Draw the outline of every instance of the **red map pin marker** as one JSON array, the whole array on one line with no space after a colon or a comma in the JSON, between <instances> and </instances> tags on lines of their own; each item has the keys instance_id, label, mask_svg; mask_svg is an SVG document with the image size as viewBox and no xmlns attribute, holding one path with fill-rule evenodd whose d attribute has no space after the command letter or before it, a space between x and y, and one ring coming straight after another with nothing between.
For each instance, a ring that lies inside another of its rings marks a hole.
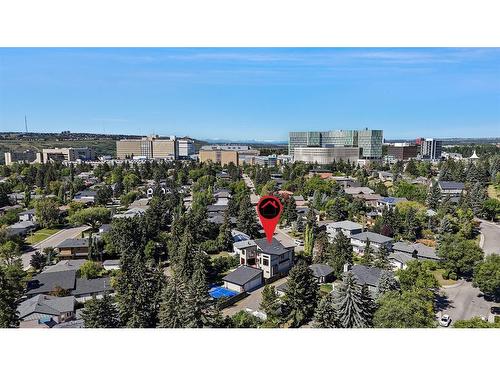
<instances>
[{"instance_id":1,"label":"red map pin marker","mask_svg":"<svg viewBox=\"0 0 500 375\"><path fill-rule=\"evenodd\" d=\"M273 196L264 196L260 198L257 207L257 211L262 225L266 234L267 241L271 244L274 232L274 231L279 220L282 209L282 205L279 199Z\"/></svg>"}]
</instances>

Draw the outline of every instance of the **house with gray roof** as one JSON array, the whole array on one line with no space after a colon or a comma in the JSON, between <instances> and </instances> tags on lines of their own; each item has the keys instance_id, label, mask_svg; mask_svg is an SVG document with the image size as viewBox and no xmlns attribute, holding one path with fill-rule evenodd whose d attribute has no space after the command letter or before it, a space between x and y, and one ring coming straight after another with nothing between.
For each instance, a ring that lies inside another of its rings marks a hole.
<instances>
[{"instance_id":1,"label":"house with gray roof","mask_svg":"<svg viewBox=\"0 0 500 375\"><path fill-rule=\"evenodd\" d=\"M76 278L76 270L68 270L66 271L59 271L55 272L41 273L35 276L28 282L26 294L29 297L40 294L48 294L59 288L66 290L72 290L75 288Z\"/></svg>"},{"instance_id":2,"label":"house with gray roof","mask_svg":"<svg viewBox=\"0 0 500 375\"><path fill-rule=\"evenodd\" d=\"M351 238L353 235L361 233L363 231L363 227L361 224L348 220L336 222L326 224L326 231L331 241L335 238L338 233L341 232L348 238Z\"/></svg>"},{"instance_id":3,"label":"house with gray roof","mask_svg":"<svg viewBox=\"0 0 500 375\"><path fill-rule=\"evenodd\" d=\"M62 260L60 261L56 264L51 266L45 267L42 273L65 271L71 270L78 271L81 267L86 261L86 259L71 259L69 260Z\"/></svg>"},{"instance_id":4,"label":"house with gray roof","mask_svg":"<svg viewBox=\"0 0 500 375\"><path fill-rule=\"evenodd\" d=\"M38 227L37 223L36 223L32 221L22 221L11 225L7 227L6 234L7 232L7 236L11 237L18 236L23 237L27 235Z\"/></svg>"},{"instance_id":5,"label":"house with gray roof","mask_svg":"<svg viewBox=\"0 0 500 375\"><path fill-rule=\"evenodd\" d=\"M100 298L107 293L112 293L111 281L109 277L103 277L105 278L88 279L84 278L80 278L76 279L75 288L71 291L71 295L75 297L78 302L85 302L93 297Z\"/></svg>"},{"instance_id":6,"label":"house with gray roof","mask_svg":"<svg viewBox=\"0 0 500 375\"><path fill-rule=\"evenodd\" d=\"M261 239L242 241L233 244L234 251L240 254L240 264L258 268L262 270L264 278L268 279L275 277L279 277L287 274L293 265L293 255L295 246L291 244L285 245L273 237L271 244L265 238Z\"/></svg>"},{"instance_id":7,"label":"house with gray roof","mask_svg":"<svg viewBox=\"0 0 500 375\"><path fill-rule=\"evenodd\" d=\"M235 270L230 273L223 278L224 286L226 288L238 292L248 292L253 290L261 286L264 282L263 277L263 272L261 269L244 265L241 265Z\"/></svg>"},{"instance_id":8,"label":"house with gray roof","mask_svg":"<svg viewBox=\"0 0 500 375\"><path fill-rule=\"evenodd\" d=\"M383 248L387 251L391 251L393 240L393 238L382 235L374 232L367 231L351 236L351 245L353 246L353 250L359 254L363 254L366 246L369 241L370 247L376 252Z\"/></svg>"},{"instance_id":9,"label":"house with gray roof","mask_svg":"<svg viewBox=\"0 0 500 375\"><path fill-rule=\"evenodd\" d=\"M433 248L420 243L412 243L401 241L393 244L392 250L393 252L389 255L389 259L395 268L400 269L405 269L408 261L415 260L430 260L439 262L442 259L436 254L436 250Z\"/></svg>"},{"instance_id":10,"label":"house with gray roof","mask_svg":"<svg viewBox=\"0 0 500 375\"><path fill-rule=\"evenodd\" d=\"M347 264L344 268L345 272L350 272L355 276L356 280L359 285L367 285L370 292L375 293L378 286L383 269L377 267L373 267L362 265L356 264L349 267Z\"/></svg>"},{"instance_id":11,"label":"house with gray roof","mask_svg":"<svg viewBox=\"0 0 500 375\"><path fill-rule=\"evenodd\" d=\"M460 182L450 181L438 181L438 186L440 190L442 198L448 197L452 201L457 203L464 190L465 186L465 184Z\"/></svg>"},{"instance_id":12,"label":"house with gray roof","mask_svg":"<svg viewBox=\"0 0 500 375\"><path fill-rule=\"evenodd\" d=\"M19 318L23 321L33 321L44 322L51 320L57 323L65 322L74 318L76 299L72 296L62 297L58 297L39 294L20 303L17 309Z\"/></svg>"},{"instance_id":13,"label":"house with gray roof","mask_svg":"<svg viewBox=\"0 0 500 375\"><path fill-rule=\"evenodd\" d=\"M332 281L334 277L334 272L333 268L326 264L311 264L309 267L312 271L315 278L319 284L321 284L328 283Z\"/></svg>"}]
</instances>

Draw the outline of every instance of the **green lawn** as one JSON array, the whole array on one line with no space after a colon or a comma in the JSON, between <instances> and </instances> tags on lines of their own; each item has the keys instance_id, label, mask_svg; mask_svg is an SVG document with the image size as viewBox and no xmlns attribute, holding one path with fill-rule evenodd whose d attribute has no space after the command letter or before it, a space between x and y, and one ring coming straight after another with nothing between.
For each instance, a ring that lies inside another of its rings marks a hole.
<instances>
[{"instance_id":1,"label":"green lawn","mask_svg":"<svg viewBox=\"0 0 500 375\"><path fill-rule=\"evenodd\" d=\"M26 242L31 245L35 244L44 240L54 234L60 231L62 229L40 229L31 235L26 238Z\"/></svg>"},{"instance_id":2,"label":"green lawn","mask_svg":"<svg viewBox=\"0 0 500 375\"><path fill-rule=\"evenodd\" d=\"M438 282L441 286L447 286L456 284L457 282L456 280L446 279L443 278L443 275L444 269L437 269L431 272L435 277Z\"/></svg>"},{"instance_id":3,"label":"green lawn","mask_svg":"<svg viewBox=\"0 0 500 375\"><path fill-rule=\"evenodd\" d=\"M223 251L217 254L210 254L210 258L216 258L226 256L234 256L234 253L230 253L225 251Z\"/></svg>"},{"instance_id":4,"label":"green lawn","mask_svg":"<svg viewBox=\"0 0 500 375\"><path fill-rule=\"evenodd\" d=\"M495 198L500 200L500 185L499 187L492 184L488 186L488 196L491 198Z\"/></svg>"},{"instance_id":5,"label":"green lawn","mask_svg":"<svg viewBox=\"0 0 500 375\"><path fill-rule=\"evenodd\" d=\"M320 292L327 294L330 293L333 289L333 288L332 284L324 284L320 285Z\"/></svg>"}]
</instances>

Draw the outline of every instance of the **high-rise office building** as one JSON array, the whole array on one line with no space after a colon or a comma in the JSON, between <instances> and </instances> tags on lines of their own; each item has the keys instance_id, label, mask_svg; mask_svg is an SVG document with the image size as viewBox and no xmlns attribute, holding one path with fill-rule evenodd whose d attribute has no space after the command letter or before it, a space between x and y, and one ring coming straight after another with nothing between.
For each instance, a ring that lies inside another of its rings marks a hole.
<instances>
[{"instance_id":1,"label":"high-rise office building","mask_svg":"<svg viewBox=\"0 0 500 375\"><path fill-rule=\"evenodd\" d=\"M442 141L431 138L426 138L421 144L421 150L420 154L423 159L426 159L437 160L441 158L442 150Z\"/></svg>"},{"instance_id":2,"label":"high-rise office building","mask_svg":"<svg viewBox=\"0 0 500 375\"><path fill-rule=\"evenodd\" d=\"M179 157L188 157L191 155L195 154L195 148L194 141L191 139L179 139L178 142Z\"/></svg>"},{"instance_id":3,"label":"high-rise office building","mask_svg":"<svg viewBox=\"0 0 500 375\"><path fill-rule=\"evenodd\" d=\"M341 147L358 147L362 148L362 152L361 157L368 159L377 159L382 157L382 150L383 130L373 130L365 129L363 130L340 130L317 132L289 132L289 155L293 156L295 148L304 147L326 147L330 146Z\"/></svg>"}]
</instances>

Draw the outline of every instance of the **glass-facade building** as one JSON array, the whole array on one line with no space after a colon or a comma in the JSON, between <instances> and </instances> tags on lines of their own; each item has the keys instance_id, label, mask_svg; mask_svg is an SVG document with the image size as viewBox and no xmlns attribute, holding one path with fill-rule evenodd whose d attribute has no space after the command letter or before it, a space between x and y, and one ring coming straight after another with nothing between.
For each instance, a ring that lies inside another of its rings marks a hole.
<instances>
[{"instance_id":1,"label":"glass-facade building","mask_svg":"<svg viewBox=\"0 0 500 375\"><path fill-rule=\"evenodd\" d=\"M361 157L368 159L380 159L382 155L383 130L373 130L365 129L363 130L339 130L319 132L290 132L288 146L289 155L294 156L294 148L309 147L358 147L362 149Z\"/></svg>"}]
</instances>

